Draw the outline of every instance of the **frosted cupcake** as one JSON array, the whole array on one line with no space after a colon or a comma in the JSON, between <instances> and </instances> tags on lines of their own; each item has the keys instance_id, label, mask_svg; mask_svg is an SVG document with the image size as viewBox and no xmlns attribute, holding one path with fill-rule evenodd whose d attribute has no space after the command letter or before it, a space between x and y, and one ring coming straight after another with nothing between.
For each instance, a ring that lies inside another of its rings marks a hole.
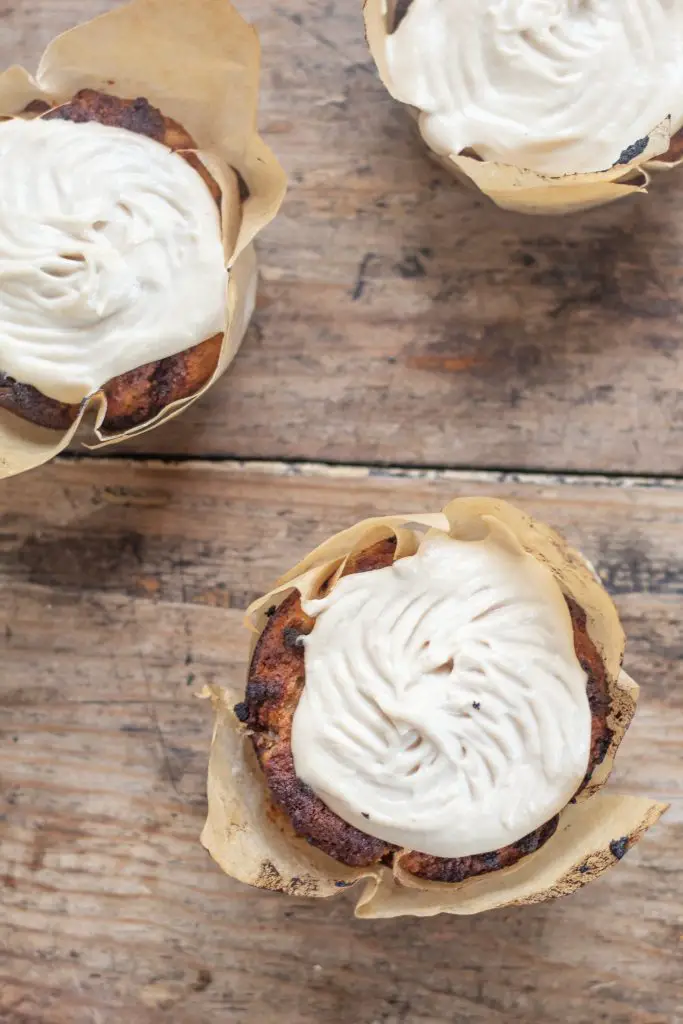
<instances>
[{"instance_id":1,"label":"frosted cupcake","mask_svg":"<svg viewBox=\"0 0 683 1024\"><path fill-rule=\"evenodd\" d=\"M281 883L307 856L311 895L327 895L341 884L366 877L372 881L360 904L362 914L468 912L514 901L548 898L584 884L623 854L663 808L631 798L598 796L635 709L637 687L619 671L623 638L613 606L585 563L548 530L501 502L459 500L437 516L413 517L431 527L426 534L407 528L408 519L370 521L324 544L256 608L258 634L244 697L230 710L227 695L217 700L219 719L210 774L210 813L204 842L226 870L244 880L264 884L245 851L245 829L252 831L255 852L272 846L269 858ZM244 769L225 777L221 766L229 745L237 759L242 737ZM613 802L602 824L610 835L596 835L595 813L602 798ZM225 808L243 831L225 834Z\"/></svg>"},{"instance_id":2,"label":"frosted cupcake","mask_svg":"<svg viewBox=\"0 0 683 1024\"><path fill-rule=\"evenodd\" d=\"M367 0L365 11L369 42L386 86L395 97L415 109L422 135L429 148L451 169L467 176L504 206L571 208L604 202L646 185L647 172L656 156L669 163L677 160L677 145L669 142L683 126L683 4L643 0L630 5L608 0L487 0L481 4L468 0Z\"/></svg>"},{"instance_id":3,"label":"frosted cupcake","mask_svg":"<svg viewBox=\"0 0 683 1024\"><path fill-rule=\"evenodd\" d=\"M93 410L95 442L110 444L149 429L180 413L218 379L234 358L254 308L256 287L255 234L275 215L284 194L283 172L256 132L259 56L257 36L228 1L134 0L51 41L34 78L16 66L0 76L0 476L8 476L44 462L69 444L86 411Z\"/></svg>"},{"instance_id":4,"label":"frosted cupcake","mask_svg":"<svg viewBox=\"0 0 683 1024\"><path fill-rule=\"evenodd\" d=\"M107 401L103 430L120 432L150 420L170 403L193 395L209 380L217 365L226 320L228 277L221 234L221 188L195 156L197 145L185 129L142 98L129 100L85 89L69 102L35 117L18 117L0 124L0 314L0 406L42 426L66 431L78 416L82 401L101 390Z\"/></svg>"}]
</instances>

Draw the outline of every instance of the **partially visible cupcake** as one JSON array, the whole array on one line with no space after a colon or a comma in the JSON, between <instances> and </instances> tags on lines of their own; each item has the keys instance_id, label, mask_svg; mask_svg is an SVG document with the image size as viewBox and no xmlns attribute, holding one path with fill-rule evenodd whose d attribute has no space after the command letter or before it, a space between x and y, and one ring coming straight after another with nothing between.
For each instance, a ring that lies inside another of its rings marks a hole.
<instances>
[{"instance_id":1,"label":"partially visible cupcake","mask_svg":"<svg viewBox=\"0 0 683 1024\"><path fill-rule=\"evenodd\" d=\"M683 8L678 4L555 1L526 4L511 0L366 0L365 15L370 46L388 91L416 111L422 136L430 149L449 169L467 177L502 205L529 210L573 209L605 202L645 186L653 158L670 163L679 158L674 136L683 128Z\"/></svg>"},{"instance_id":2,"label":"partially visible cupcake","mask_svg":"<svg viewBox=\"0 0 683 1024\"><path fill-rule=\"evenodd\" d=\"M182 0L136 0L53 40L43 57L36 81L18 67L0 76L0 474L9 475L43 462L66 446L87 408L96 410L96 438L109 444L177 415L226 369L238 349L254 308L256 279L252 237L275 215L284 193L284 173L255 131L259 55L257 36L228 1L200 0L190 7Z\"/></svg>"},{"instance_id":3,"label":"partially visible cupcake","mask_svg":"<svg viewBox=\"0 0 683 1024\"><path fill-rule=\"evenodd\" d=\"M326 895L339 882L370 876L374 889L361 902L367 915L392 892L397 913L469 912L468 903L482 886L492 905L546 898L582 886L617 858L602 856L618 838L622 855L663 808L644 802L620 798L625 815L621 827L605 815L605 825L623 831L600 845L589 810L590 827L582 834L582 813L605 782L619 743L635 711L636 687L619 671L623 638L613 606L587 566L550 531L500 502L454 501L441 516L421 517L433 527L423 535L395 519L365 523L323 545L276 591L261 620L244 697L230 713L220 701L218 731L242 732L259 766L230 773L210 771L210 815L204 842L225 868L241 879L262 884L245 856L244 828L255 830L255 848L267 849L272 840L279 853L270 858L280 879L286 879L283 839L300 862L306 845L325 857L311 862L312 895ZM227 799L241 830L242 867L237 869L226 841L215 843ZM254 815L254 789L261 787L261 810Z\"/></svg>"},{"instance_id":4,"label":"partially visible cupcake","mask_svg":"<svg viewBox=\"0 0 683 1024\"><path fill-rule=\"evenodd\" d=\"M225 330L228 280L221 231L221 189L195 155L197 145L185 129L142 98L130 100L84 89L70 101L38 115L0 122L0 382L0 406L42 426L66 431L79 414L81 402L101 389L106 397L105 432L121 432L152 419L164 407L199 390L215 372ZM225 198L237 206L238 194Z\"/></svg>"}]
</instances>

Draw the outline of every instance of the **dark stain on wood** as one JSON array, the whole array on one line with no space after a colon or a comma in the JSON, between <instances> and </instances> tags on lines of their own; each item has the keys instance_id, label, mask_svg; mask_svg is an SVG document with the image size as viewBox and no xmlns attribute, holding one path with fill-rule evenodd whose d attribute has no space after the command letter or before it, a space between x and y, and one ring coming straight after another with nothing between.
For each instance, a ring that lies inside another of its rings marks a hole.
<instances>
[{"instance_id":1,"label":"dark stain on wood","mask_svg":"<svg viewBox=\"0 0 683 1024\"><path fill-rule=\"evenodd\" d=\"M46 854L50 846L50 840L47 831L43 829L39 829L34 832L31 856L29 864L29 870L35 873L42 869L45 859Z\"/></svg>"},{"instance_id":2,"label":"dark stain on wood","mask_svg":"<svg viewBox=\"0 0 683 1024\"><path fill-rule=\"evenodd\" d=\"M191 987L194 992L203 992L212 984L213 978L212 972L206 968L201 968L197 973L196 979Z\"/></svg>"},{"instance_id":3,"label":"dark stain on wood","mask_svg":"<svg viewBox=\"0 0 683 1024\"><path fill-rule=\"evenodd\" d=\"M127 590L131 574L144 563L144 537L136 531L129 531L111 536L96 529L90 530L81 528L76 532L58 537L46 535L31 535L24 540L16 555L16 559L27 582L37 585L58 585L64 588L77 590L100 589L103 583L111 585L113 581L125 579Z\"/></svg>"},{"instance_id":4,"label":"dark stain on wood","mask_svg":"<svg viewBox=\"0 0 683 1024\"><path fill-rule=\"evenodd\" d=\"M400 262L395 265L395 270L398 275L405 280L421 278L426 276L426 270L421 258L421 254L417 252L405 254Z\"/></svg>"}]
</instances>

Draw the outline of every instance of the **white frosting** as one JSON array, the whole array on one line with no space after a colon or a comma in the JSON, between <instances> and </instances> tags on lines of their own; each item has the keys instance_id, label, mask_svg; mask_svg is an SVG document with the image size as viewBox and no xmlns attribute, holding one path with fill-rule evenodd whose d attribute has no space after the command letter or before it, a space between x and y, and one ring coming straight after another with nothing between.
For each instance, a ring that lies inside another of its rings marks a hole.
<instances>
[{"instance_id":1,"label":"white frosting","mask_svg":"<svg viewBox=\"0 0 683 1024\"><path fill-rule=\"evenodd\" d=\"M498 521L486 518L482 539L452 539L441 533L424 540L417 553L379 570L342 577L328 597L303 603L305 611L317 619L305 643L306 684L293 719L292 746L296 772L335 813L364 832L398 846L442 857L457 857L493 851L522 838L565 807L584 778L590 753L591 717L584 674L574 651L571 619L561 589L548 569L526 552Z\"/></svg>"},{"instance_id":2,"label":"white frosting","mask_svg":"<svg viewBox=\"0 0 683 1024\"><path fill-rule=\"evenodd\" d=\"M422 110L421 129L426 142L439 154L456 153L471 147L482 157L553 175L604 170L616 163L622 152L671 115L674 132L683 124L683 0L413 0L408 13L386 43L386 58L394 96Z\"/></svg>"},{"instance_id":3,"label":"white frosting","mask_svg":"<svg viewBox=\"0 0 683 1024\"><path fill-rule=\"evenodd\" d=\"M181 352L224 330L227 299L227 281L218 208L204 180L184 159L157 142L124 129L92 123L16 119L0 124L0 370L56 400L77 403L112 378L146 363Z\"/></svg>"}]
</instances>

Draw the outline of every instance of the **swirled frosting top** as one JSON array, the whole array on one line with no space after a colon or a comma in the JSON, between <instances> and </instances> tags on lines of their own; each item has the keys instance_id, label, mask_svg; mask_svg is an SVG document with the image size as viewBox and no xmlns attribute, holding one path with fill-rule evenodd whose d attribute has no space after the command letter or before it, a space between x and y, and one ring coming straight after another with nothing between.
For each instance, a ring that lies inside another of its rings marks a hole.
<instances>
[{"instance_id":1,"label":"swirled frosting top","mask_svg":"<svg viewBox=\"0 0 683 1024\"><path fill-rule=\"evenodd\" d=\"M296 773L341 819L386 842L439 857L457 857L494 851L527 835L565 807L585 777L590 751L591 719L584 674L574 651L572 622L563 594L549 569L523 550L507 528L491 517L479 521L484 526L482 539L462 540L439 534L426 537L416 553L378 570L342 577L326 598L304 602L304 609L317 620L305 643L306 683L293 720L292 745Z\"/></svg>"},{"instance_id":2,"label":"swirled frosting top","mask_svg":"<svg viewBox=\"0 0 683 1024\"><path fill-rule=\"evenodd\" d=\"M56 400L76 403L119 374L195 346L225 328L227 281L218 208L203 178L180 156L151 139L120 128L58 120L13 120L0 124L0 370Z\"/></svg>"},{"instance_id":3,"label":"swirled frosting top","mask_svg":"<svg viewBox=\"0 0 683 1024\"><path fill-rule=\"evenodd\" d=\"M394 96L422 110L421 129L427 143L439 154L456 153L471 147L479 156L552 175L605 170L615 164L622 153L671 115L674 132L683 124L683 0L413 0L407 14L386 42L386 58Z\"/></svg>"}]
</instances>

